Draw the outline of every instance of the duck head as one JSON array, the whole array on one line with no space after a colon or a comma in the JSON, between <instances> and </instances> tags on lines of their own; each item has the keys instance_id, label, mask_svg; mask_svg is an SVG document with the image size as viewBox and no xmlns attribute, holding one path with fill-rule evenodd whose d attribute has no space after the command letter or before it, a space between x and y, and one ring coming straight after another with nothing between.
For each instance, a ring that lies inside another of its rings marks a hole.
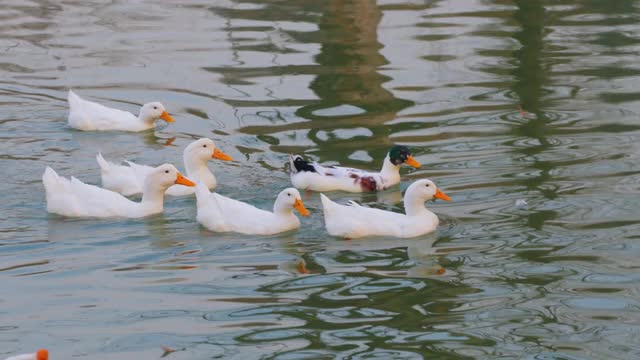
<instances>
[{"instance_id":1,"label":"duck head","mask_svg":"<svg viewBox=\"0 0 640 360\"><path fill-rule=\"evenodd\" d=\"M233 160L233 158L218 149L215 145L214 141L210 139L206 138L202 138L198 140L193 142L186 147L184 151L184 158L186 163L190 160L197 160L200 162L206 163L208 161L213 158L222 160L229 161Z\"/></svg>"},{"instance_id":2,"label":"duck head","mask_svg":"<svg viewBox=\"0 0 640 360\"><path fill-rule=\"evenodd\" d=\"M418 161L414 159L409 149L405 146L399 145L394 145L390 150L388 156L389 156L389 160L393 165L398 166L402 164L406 164L416 168L419 168L421 165Z\"/></svg>"},{"instance_id":3,"label":"duck head","mask_svg":"<svg viewBox=\"0 0 640 360\"><path fill-rule=\"evenodd\" d=\"M419 199L423 202L428 200L437 199L448 201L452 199L439 189L437 187L433 181L427 179L423 179L413 182L409 187L406 192L405 196L409 195L415 198Z\"/></svg>"},{"instance_id":4,"label":"duck head","mask_svg":"<svg viewBox=\"0 0 640 360\"><path fill-rule=\"evenodd\" d=\"M146 122L152 122L156 120L161 119L168 122L174 122L175 120L168 113L164 107L160 102L152 102L143 105L140 111L139 118Z\"/></svg>"},{"instance_id":5,"label":"duck head","mask_svg":"<svg viewBox=\"0 0 640 360\"><path fill-rule=\"evenodd\" d=\"M274 212L288 212L292 209L296 210L303 216L308 216L311 214L305 207L300 194L297 189L293 188L287 188L279 193L274 206Z\"/></svg>"},{"instance_id":6,"label":"duck head","mask_svg":"<svg viewBox=\"0 0 640 360\"><path fill-rule=\"evenodd\" d=\"M183 185L185 186L194 187L195 183L183 176L173 165L169 164L164 164L155 168L147 177L147 182L150 181L165 189L175 184Z\"/></svg>"}]
</instances>

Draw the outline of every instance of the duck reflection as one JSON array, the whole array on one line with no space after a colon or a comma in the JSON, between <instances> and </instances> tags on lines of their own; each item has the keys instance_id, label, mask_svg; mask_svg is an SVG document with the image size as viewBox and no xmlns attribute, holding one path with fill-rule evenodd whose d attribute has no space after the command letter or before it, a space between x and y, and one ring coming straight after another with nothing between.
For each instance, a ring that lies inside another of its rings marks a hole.
<instances>
[{"instance_id":1,"label":"duck reflection","mask_svg":"<svg viewBox=\"0 0 640 360\"><path fill-rule=\"evenodd\" d=\"M283 146L273 140L269 146L271 151L287 153L299 153L311 147L321 161L331 160L347 166L352 166L357 163L349 159L349 155L356 150L367 149L374 163L382 160L391 143L390 136L394 131L394 125L384 125L394 119L399 111L413 105L411 101L397 98L382 85L390 79L379 72L379 68L389 62L379 52L382 46L377 39L378 25L383 14L375 0L332 0L308 5L323 14L318 24L318 31L312 34L314 40L321 44L321 51L315 58L317 66L304 67L301 71L315 75L309 86L319 99L296 110L295 115L311 121L271 124L267 126L248 126L240 128L241 132L262 137L283 132L303 131L307 134L301 145ZM359 127L369 129L365 135L360 134L354 138L334 135L342 129L351 129ZM310 142L312 146L304 145Z\"/></svg>"}]
</instances>

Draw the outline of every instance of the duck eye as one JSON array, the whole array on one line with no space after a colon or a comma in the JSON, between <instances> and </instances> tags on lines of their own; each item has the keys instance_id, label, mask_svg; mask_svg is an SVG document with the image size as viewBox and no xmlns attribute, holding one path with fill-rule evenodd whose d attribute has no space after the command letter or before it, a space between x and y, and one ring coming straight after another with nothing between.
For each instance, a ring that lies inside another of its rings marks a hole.
<instances>
[{"instance_id":1,"label":"duck eye","mask_svg":"<svg viewBox=\"0 0 640 360\"><path fill-rule=\"evenodd\" d=\"M203 148L207 148L207 147L206 143L204 146L203 144Z\"/></svg>"},{"instance_id":2,"label":"duck eye","mask_svg":"<svg viewBox=\"0 0 640 360\"><path fill-rule=\"evenodd\" d=\"M429 187L430 187L430 184L427 184L424 186Z\"/></svg>"},{"instance_id":3,"label":"duck eye","mask_svg":"<svg viewBox=\"0 0 640 360\"><path fill-rule=\"evenodd\" d=\"M169 171L170 170L165 170L165 174L166 172L168 175Z\"/></svg>"},{"instance_id":4,"label":"duck eye","mask_svg":"<svg viewBox=\"0 0 640 360\"><path fill-rule=\"evenodd\" d=\"M289 193L286 194L289 196L291 196L291 194Z\"/></svg>"},{"instance_id":5,"label":"duck eye","mask_svg":"<svg viewBox=\"0 0 640 360\"><path fill-rule=\"evenodd\" d=\"M157 106L154 106L153 109L156 110L157 110Z\"/></svg>"}]
</instances>

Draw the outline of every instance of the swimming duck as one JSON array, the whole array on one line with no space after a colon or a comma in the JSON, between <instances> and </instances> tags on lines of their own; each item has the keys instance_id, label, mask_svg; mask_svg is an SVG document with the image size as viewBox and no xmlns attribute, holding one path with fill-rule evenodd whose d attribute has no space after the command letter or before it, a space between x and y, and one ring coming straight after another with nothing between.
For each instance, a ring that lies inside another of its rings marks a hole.
<instances>
[{"instance_id":1,"label":"swimming duck","mask_svg":"<svg viewBox=\"0 0 640 360\"><path fill-rule=\"evenodd\" d=\"M171 185L178 184L189 186L196 186L193 182L181 175L173 165L165 164L155 168L146 178L141 202L134 202L115 192L97 186L86 184L72 176L70 180L59 176L53 169L47 167L43 175L43 181L46 191L47 208L48 212L70 217L114 217L137 218L163 212L164 193Z\"/></svg>"},{"instance_id":2,"label":"swimming duck","mask_svg":"<svg viewBox=\"0 0 640 360\"><path fill-rule=\"evenodd\" d=\"M279 193L274 204L273 212L266 211L245 203L210 192L204 184L198 183L196 187L197 209L197 221L210 230L216 232L236 232L244 234L261 235L271 235L299 228L301 223L291 210L296 209L302 216L309 216L309 212L305 207L298 191L293 188L288 188Z\"/></svg>"},{"instance_id":3,"label":"swimming duck","mask_svg":"<svg viewBox=\"0 0 640 360\"><path fill-rule=\"evenodd\" d=\"M440 191L432 181L425 179L412 183L407 189L404 196L404 202L406 215L362 206L352 201L345 206L334 202L322 193L321 195L326 229L330 235L343 237L349 239L370 236L390 236L402 238L414 237L429 233L435 230L439 223L438 217L424 206L424 202L435 198L450 201L450 197Z\"/></svg>"},{"instance_id":4,"label":"swimming duck","mask_svg":"<svg viewBox=\"0 0 640 360\"><path fill-rule=\"evenodd\" d=\"M99 153L96 158L101 168L102 187L122 194L128 196L141 193L144 187L144 183L146 176L155 168L145 165L141 165L127 161L129 166L120 165L107 161ZM207 162L213 158L229 161L233 158L224 153L217 148L213 140L207 138L203 138L189 144L185 149L183 153L183 158L187 177L195 182L203 182L209 189L213 189L218 185L214 175L207 166ZM189 195L194 193L194 188L176 185L167 188L166 195L177 196Z\"/></svg>"},{"instance_id":5,"label":"swimming duck","mask_svg":"<svg viewBox=\"0 0 640 360\"><path fill-rule=\"evenodd\" d=\"M139 115L136 116L129 112L107 107L100 104L82 99L70 89L68 94L69 110L68 122L71 127L79 130L88 131L106 131L110 130L129 131L136 132L150 129L155 127L155 120L161 119L171 123L175 121L167 112L162 104L158 102L154 102L145 104L141 107Z\"/></svg>"},{"instance_id":6,"label":"swimming duck","mask_svg":"<svg viewBox=\"0 0 640 360\"><path fill-rule=\"evenodd\" d=\"M48 351L45 349L40 349L35 353L12 356L6 359L7 360L48 360Z\"/></svg>"},{"instance_id":7,"label":"swimming duck","mask_svg":"<svg viewBox=\"0 0 640 360\"><path fill-rule=\"evenodd\" d=\"M382 168L380 172L370 172L358 169L335 166L323 166L315 162L307 162L299 155L290 155L290 172L291 182L296 188L323 192L328 191L340 190L350 192L366 192L383 190L400 183L400 177L399 169L403 163L417 168L421 166L419 162L415 160L407 147L397 145L392 147L384 159Z\"/></svg>"}]
</instances>

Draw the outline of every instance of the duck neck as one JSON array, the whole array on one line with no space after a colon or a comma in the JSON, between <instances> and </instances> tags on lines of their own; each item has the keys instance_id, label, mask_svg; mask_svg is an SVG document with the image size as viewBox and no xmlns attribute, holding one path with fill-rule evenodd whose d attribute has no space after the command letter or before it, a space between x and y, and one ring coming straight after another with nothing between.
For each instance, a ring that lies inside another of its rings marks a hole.
<instances>
[{"instance_id":1,"label":"duck neck","mask_svg":"<svg viewBox=\"0 0 640 360\"><path fill-rule=\"evenodd\" d=\"M288 216L293 214L292 208L276 200L273 210L275 214Z\"/></svg>"},{"instance_id":2,"label":"duck neck","mask_svg":"<svg viewBox=\"0 0 640 360\"><path fill-rule=\"evenodd\" d=\"M141 110L137 118L142 123L147 127L153 127L155 119L151 116L147 114L141 109Z\"/></svg>"},{"instance_id":3,"label":"duck neck","mask_svg":"<svg viewBox=\"0 0 640 360\"><path fill-rule=\"evenodd\" d=\"M213 174L207 166L207 160L204 160L187 156L185 153L183 157L187 177L195 181L199 181L204 183L208 188L216 187L216 180Z\"/></svg>"},{"instance_id":4,"label":"duck neck","mask_svg":"<svg viewBox=\"0 0 640 360\"><path fill-rule=\"evenodd\" d=\"M207 166L207 160L204 160L197 158L190 157L186 154L184 154L183 159L185 166L186 173L187 177L191 178L192 177L201 181L206 180L207 176L212 176L211 172Z\"/></svg>"},{"instance_id":5,"label":"duck neck","mask_svg":"<svg viewBox=\"0 0 640 360\"><path fill-rule=\"evenodd\" d=\"M142 204L150 208L162 210L163 208L164 195L166 188L145 181L145 184L143 190L143 195L141 203Z\"/></svg>"},{"instance_id":6,"label":"duck neck","mask_svg":"<svg viewBox=\"0 0 640 360\"><path fill-rule=\"evenodd\" d=\"M424 205L425 199L418 196L411 190L413 189L408 189L404 197L405 214L409 216L419 215L428 211Z\"/></svg>"},{"instance_id":7,"label":"duck neck","mask_svg":"<svg viewBox=\"0 0 640 360\"><path fill-rule=\"evenodd\" d=\"M390 159L389 155L388 153L383 162L383 165L380 173L382 177L385 181L385 183L394 184L400 182L400 172L399 174L400 166L398 165L394 165Z\"/></svg>"}]
</instances>

